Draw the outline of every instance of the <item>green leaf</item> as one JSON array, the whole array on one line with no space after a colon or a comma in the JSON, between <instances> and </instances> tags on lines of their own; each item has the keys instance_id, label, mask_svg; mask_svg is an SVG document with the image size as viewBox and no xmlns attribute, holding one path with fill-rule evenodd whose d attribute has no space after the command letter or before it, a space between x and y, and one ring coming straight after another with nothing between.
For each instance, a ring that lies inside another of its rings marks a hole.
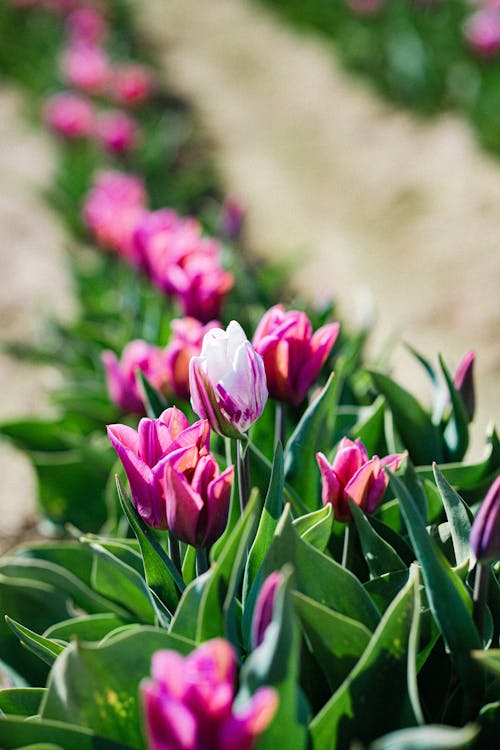
<instances>
[{"instance_id":1,"label":"green leaf","mask_svg":"<svg viewBox=\"0 0 500 750\"><path fill-rule=\"evenodd\" d=\"M426 726L399 730L381 737L369 745L368 750L466 750L470 748L479 731L477 725L468 725L462 728L458 728L441 725L428 725Z\"/></svg>"},{"instance_id":2,"label":"green leaf","mask_svg":"<svg viewBox=\"0 0 500 750\"><path fill-rule=\"evenodd\" d=\"M65 646L50 639L39 635L10 618L6 615L6 621L11 630L16 634L22 644L47 664L52 665L59 654L63 651Z\"/></svg>"},{"instance_id":3,"label":"green leaf","mask_svg":"<svg viewBox=\"0 0 500 750\"><path fill-rule=\"evenodd\" d=\"M355 739L365 743L376 736L395 728L416 723L408 688L409 653L411 636L418 624L419 611L418 596L418 571L413 565L408 583L395 599L380 622L361 658L345 681L310 723L313 750L323 750L328 747L332 750L340 750L349 746Z\"/></svg>"},{"instance_id":4,"label":"green leaf","mask_svg":"<svg viewBox=\"0 0 500 750\"><path fill-rule=\"evenodd\" d=\"M132 745L114 742L97 735L91 730L56 721L26 721L24 717L6 716L0 716L0 733L3 750L11 750L26 749L28 745L39 747L42 742L50 748L57 747L66 750L134 750Z\"/></svg>"},{"instance_id":5,"label":"green leaf","mask_svg":"<svg viewBox=\"0 0 500 750\"><path fill-rule=\"evenodd\" d=\"M369 455L373 455L377 453L381 442L383 438L384 424L384 414L386 406L386 402L384 396L379 396L369 408L361 410L359 419L350 431L353 439L359 438L365 446Z\"/></svg>"},{"instance_id":6,"label":"green leaf","mask_svg":"<svg viewBox=\"0 0 500 750\"><path fill-rule=\"evenodd\" d=\"M414 396L400 386L388 376L381 372L370 370L370 374L377 390L384 396L393 415L397 430L413 462L418 465L427 464L433 461L442 461L443 457L441 439L438 429L433 425L431 419Z\"/></svg>"},{"instance_id":7,"label":"green leaf","mask_svg":"<svg viewBox=\"0 0 500 750\"><path fill-rule=\"evenodd\" d=\"M103 645L74 642L58 657L51 671L45 697L41 707L41 715L43 719L63 721L91 729L109 739L129 744L133 748L144 748L138 683L149 675L152 655L160 649L172 649L185 656L192 648L192 644L188 641L151 627L142 627L116 638Z\"/></svg>"},{"instance_id":8,"label":"green leaf","mask_svg":"<svg viewBox=\"0 0 500 750\"><path fill-rule=\"evenodd\" d=\"M170 625L169 632L173 635L183 636L196 642L197 634L197 628L199 609L205 590L209 586L213 573L211 568L203 574L195 578L185 589Z\"/></svg>"},{"instance_id":9,"label":"green leaf","mask_svg":"<svg viewBox=\"0 0 500 750\"><path fill-rule=\"evenodd\" d=\"M471 553L469 540L470 534L472 513L468 508L463 500L460 496L447 481L435 463L433 469L435 480L440 493L443 504L450 527L455 555L456 563L459 566L469 558Z\"/></svg>"},{"instance_id":10,"label":"green leaf","mask_svg":"<svg viewBox=\"0 0 500 750\"><path fill-rule=\"evenodd\" d=\"M154 388L142 371L138 369L136 372L136 378L143 401L146 407L146 411L149 418L156 419L160 417L163 412L168 408L168 403L159 391Z\"/></svg>"},{"instance_id":11,"label":"green leaf","mask_svg":"<svg viewBox=\"0 0 500 750\"><path fill-rule=\"evenodd\" d=\"M348 675L368 645L371 635L370 631L358 622L334 611L297 592L293 592L293 599L295 610L310 644L318 666L322 670L331 690L336 690L342 682Z\"/></svg>"},{"instance_id":12,"label":"green leaf","mask_svg":"<svg viewBox=\"0 0 500 750\"><path fill-rule=\"evenodd\" d=\"M383 574L364 583L364 587L381 613L385 612L388 607L407 583L409 572L407 569L397 571Z\"/></svg>"},{"instance_id":13,"label":"green leaf","mask_svg":"<svg viewBox=\"0 0 500 750\"><path fill-rule=\"evenodd\" d=\"M27 717L36 715L39 710L40 703L44 694L44 688L7 688L0 691L0 713Z\"/></svg>"},{"instance_id":14,"label":"green leaf","mask_svg":"<svg viewBox=\"0 0 500 750\"><path fill-rule=\"evenodd\" d=\"M349 499L349 504L351 511L358 533L363 553L364 558L369 568L371 577L374 578L392 572L406 569L406 565L392 547L378 534L371 525L366 516L356 503Z\"/></svg>"},{"instance_id":15,"label":"green leaf","mask_svg":"<svg viewBox=\"0 0 500 750\"><path fill-rule=\"evenodd\" d=\"M484 666L487 670L500 677L500 649L481 650L479 649L472 652L472 657L479 663Z\"/></svg>"},{"instance_id":16,"label":"green leaf","mask_svg":"<svg viewBox=\"0 0 500 750\"><path fill-rule=\"evenodd\" d=\"M332 532L333 520L333 506L329 503L318 510L300 517L293 521L294 526L303 540L307 542L322 552L326 549Z\"/></svg>"},{"instance_id":17,"label":"green leaf","mask_svg":"<svg viewBox=\"0 0 500 750\"><path fill-rule=\"evenodd\" d=\"M316 510L318 503L318 490L320 477L315 458L315 454L318 450L329 449L333 440L333 431L330 435L327 425L333 414L340 394L340 386L342 378L332 373L318 397L310 404L295 429L286 446L285 453L285 477L287 481L301 498L309 510Z\"/></svg>"},{"instance_id":18,"label":"green leaf","mask_svg":"<svg viewBox=\"0 0 500 750\"><path fill-rule=\"evenodd\" d=\"M122 620L112 613L106 614L82 615L57 623L46 630L43 636L47 638L64 640L68 642L76 638L86 641L99 641L110 632L125 624Z\"/></svg>"},{"instance_id":19,"label":"green leaf","mask_svg":"<svg viewBox=\"0 0 500 750\"><path fill-rule=\"evenodd\" d=\"M484 678L480 670L469 655L472 650L480 648L480 641L478 632L472 618L472 604L465 588L459 577L454 573L445 557L432 541L427 533L423 520L406 488L396 476L388 472L393 489L399 500L409 535L422 569L429 605L440 627L443 637L461 681L471 710L480 704L484 691Z\"/></svg>"},{"instance_id":20,"label":"green leaf","mask_svg":"<svg viewBox=\"0 0 500 750\"><path fill-rule=\"evenodd\" d=\"M143 521L125 490L118 476L116 480L118 494L122 508L135 534L140 545L147 584L157 595L171 614L175 611L179 598L179 592L183 591L185 587L182 579L174 564L160 544L151 528Z\"/></svg>"},{"instance_id":21,"label":"green leaf","mask_svg":"<svg viewBox=\"0 0 500 750\"><path fill-rule=\"evenodd\" d=\"M462 398L455 388L452 377L441 355L439 355L439 363L446 382L451 406L451 411L443 435L445 443L445 451L447 461L461 461L467 450L469 442L469 430L468 425L469 421L466 409Z\"/></svg>"}]
</instances>

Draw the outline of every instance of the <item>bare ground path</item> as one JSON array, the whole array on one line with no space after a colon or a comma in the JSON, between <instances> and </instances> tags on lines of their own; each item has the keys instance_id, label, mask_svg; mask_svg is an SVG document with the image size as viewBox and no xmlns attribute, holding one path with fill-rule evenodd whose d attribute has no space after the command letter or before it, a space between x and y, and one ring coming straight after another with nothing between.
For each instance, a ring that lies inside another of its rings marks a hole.
<instances>
[{"instance_id":1,"label":"bare ground path","mask_svg":"<svg viewBox=\"0 0 500 750\"><path fill-rule=\"evenodd\" d=\"M497 299L500 276L500 166L478 149L465 122L448 115L426 124L390 107L340 67L328 48L315 38L298 35L250 0L143 0L141 17L146 33L156 41L171 82L192 99L213 142L229 190L239 195L248 207L248 238L251 246L267 258L296 256L301 262L293 280L297 288L312 297L338 295L346 321L353 313L360 288L372 289L377 311L376 346L393 334L401 334L428 355L441 350L453 365L468 347L478 352L479 407L478 428L482 432L488 416L500 421L500 307ZM400 352L397 367L411 385L415 366Z\"/></svg>"},{"instance_id":2,"label":"bare ground path","mask_svg":"<svg viewBox=\"0 0 500 750\"><path fill-rule=\"evenodd\" d=\"M23 115L21 93L4 87L0 91L0 395L0 421L26 416L40 415L48 411L47 392L56 383L57 373L53 368L37 366L16 359L1 351L5 343L15 341L35 341L48 315L63 318L71 314L73 309L70 276L65 264L64 237L58 219L44 203L40 192L51 183L54 159L54 153L50 139L37 128L30 127ZM34 477L28 460L2 440L0 444L0 551L23 533L24 527L33 519L35 503Z\"/></svg>"}]
</instances>

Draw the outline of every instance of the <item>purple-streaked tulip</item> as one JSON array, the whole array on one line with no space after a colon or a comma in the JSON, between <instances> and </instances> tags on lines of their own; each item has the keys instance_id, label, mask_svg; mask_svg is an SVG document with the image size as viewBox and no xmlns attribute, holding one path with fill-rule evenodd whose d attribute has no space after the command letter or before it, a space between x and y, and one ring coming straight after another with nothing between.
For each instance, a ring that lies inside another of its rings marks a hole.
<instances>
[{"instance_id":1,"label":"purple-streaked tulip","mask_svg":"<svg viewBox=\"0 0 500 750\"><path fill-rule=\"evenodd\" d=\"M223 639L213 639L201 645L185 658L173 651L160 651L154 654L152 661L152 679L143 681L141 687L146 723L146 729L150 750L241 750L252 750L259 735L267 728L277 710L278 696L272 688L259 688L243 707L234 708L236 673L236 655L231 645Z\"/></svg>"},{"instance_id":2,"label":"purple-streaked tulip","mask_svg":"<svg viewBox=\"0 0 500 750\"><path fill-rule=\"evenodd\" d=\"M470 537L470 541L471 547L477 560L482 563L490 562L500 558L500 476L498 476L491 486L480 508L472 526Z\"/></svg>"},{"instance_id":3,"label":"purple-streaked tulip","mask_svg":"<svg viewBox=\"0 0 500 750\"><path fill-rule=\"evenodd\" d=\"M251 635L252 645L254 649L258 647L264 639L265 633L272 619L277 594L281 585L284 581L284 577L282 573L278 571L274 571L265 580L261 588L255 605L252 623L252 631Z\"/></svg>"},{"instance_id":4,"label":"purple-streaked tulip","mask_svg":"<svg viewBox=\"0 0 500 750\"><path fill-rule=\"evenodd\" d=\"M475 357L475 352L471 350L466 353L462 359L457 369L453 379L454 386L460 395L463 401L469 420L472 421L475 411L475 399L474 376L473 372Z\"/></svg>"},{"instance_id":5,"label":"purple-streaked tulip","mask_svg":"<svg viewBox=\"0 0 500 750\"><path fill-rule=\"evenodd\" d=\"M120 424L109 425L107 429L109 438L118 455L126 473L130 488L132 499L140 515L148 525L160 529L168 529L164 482L165 466L170 454L181 449L191 448L200 457L207 455L209 450L209 427L207 421L199 421L191 426L183 413L175 407L167 409L158 419L141 419L137 431L130 427Z\"/></svg>"},{"instance_id":6,"label":"purple-streaked tulip","mask_svg":"<svg viewBox=\"0 0 500 750\"><path fill-rule=\"evenodd\" d=\"M219 321L211 321L204 325L196 319L191 317L187 317L180 319L176 319L171 322L172 337L164 352L165 358L166 375L169 387L176 397L189 399L189 363L192 357L200 355L204 336L211 328L220 327Z\"/></svg>"},{"instance_id":7,"label":"purple-streaked tulip","mask_svg":"<svg viewBox=\"0 0 500 750\"><path fill-rule=\"evenodd\" d=\"M92 104L86 97L75 93L67 92L62 92L51 96L45 101L43 115L45 121L52 130L62 137L70 140L88 137L92 132L94 124L94 116Z\"/></svg>"},{"instance_id":8,"label":"purple-streaked tulip","mask_svg":"<svg viewBox=\"0 0 500 750\"><path fill-rule=\"evenodd\" d=\"M241 439L249 428L260 416L264 408L268 395L264 365L262 358L252 347L239 323L231 321L226 330L214 328L206 333L203 340L201 355L190 360L190 380L191 402L194 411L203 419L207 419L215 432L230 437Z\"/></svg>"},{"instance_id":9,"label":"purple-streaked tulip","mask_svg":"<svg viewBox=\"0 0 500 750\"><path fill-rule=\"evenodd\" d=\"M313 334L311 324L305 313L297 311L286 312L280 303L268 310L260 321L253 338L253 343L256 350L263 357L270 396L276 400L297 405L305 398L309 389L314 383L334 344L339 332L339 323L330 323L321 327Z\"/></svg>"},{"instance_id":10,"label":"purple-streaked tulip","mask_svg":"<svg viewBox=\"0 0 500 750\"><path fill-rule=\"evenodd\" d=\"M348 497L354 502L366 513L371 514L377 509L382 500L388 485L388 478L384 470L384 466L394 471L398 468L404 458L404 454L391 454L382 458L375 456L370 460L365 447L359 438L355 442L343 437L340 443L334 460L331 465L323 453L317 453L316 458L322 475L322 500L324 505L331 502L336 520L345 523L350 521L352 517L348 502Z\"/></svg>"},{"instance_id":11,"label":"purple-streaked tulip","mask_svg":"<svg viewBox=\"0 0 500 750\"><path fill-rule=\"evenodd\" d=\"M70 44L61 57L61 70L65 81L72 86L92 94L100 94L105 90L110 76L110 69L107 55L101 47L95 44L78 41Z\"/></svg>"},{"instance_id":12,"label":"purple-streaked tulip","mask_svg":"<svg viewBox=\"0 0 500 750\"><path fill-rule=\"evenodd\" d=\"M119 361L113 351L106 350L102 353L101 358L105 368L108 391L112 401L126 413L145 414L145 409L142 397L138 386L136 373L139 369L157 390L165 393L169 379L166 370L166 356L163 350L142 340L135 340L126 344Z\"/></svg>"},{"instance_id":13,"label":"purple-streaked tulip","mask_svg":"<svg viewBox=\"0 0 500 750\"><path fill-rule=\"evenodd\" d=\"M110 110L101 113L97 116L95 126L95 132L97 139L108 153L115 155L119 155L124 154L136 148L139 142L139 130L136 121L129 115L125 112L120 110Z\"/></svg>"},{"instance_id":14,"label":"purple-streaked tulip","mask_svg":"<svg viewBox=\"0 0 500 750\"><path fill-rule=\"evenodd\" d=\"M109 92L114 101L124 106L133 107L138 107L149 99L154 89L154 83L152 71L148 67L134 63L113 68L109 81Z\"/></svg>"},{"instance_id":15,"label":"purple-streaked tulip","mask_svg":"<svg viewBox=\"0 0 500 750\"><path fill-rule=\"evenodd\" d=\"M170 454L165 466L164 482L167 520L168 527L179 540L190 544L196 548L204 548L216 541L226 528L228 516L231 490L235 468L231 466L221 473L214 457L210 454L200 456L197 447L190 446Z\"/></svg>"}]
</instances>

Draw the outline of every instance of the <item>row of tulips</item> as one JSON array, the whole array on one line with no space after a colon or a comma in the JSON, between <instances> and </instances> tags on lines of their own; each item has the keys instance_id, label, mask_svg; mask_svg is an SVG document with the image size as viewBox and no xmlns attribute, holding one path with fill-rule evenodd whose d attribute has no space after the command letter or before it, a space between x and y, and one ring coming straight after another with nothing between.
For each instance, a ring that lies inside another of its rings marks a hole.
<instances>
[{"instance_id":1,"label":"row of tulips","mask_svg":"<svg viewBox=\"0 0 500 750\"><path fill-rule=\"evenodd\" d=\"M270 750L278 745L298 750L342 750L356 745L374 750L468 747L491 750L500 711L498 668L500 617L497 559L500 552L500 444L493 430L488 436L484 460L471 464L463 462L474 411L473 352L468 352L452 376L442 359L439 370L417 353L433 383L435 402L431 412L383 372L362 368L360 353L365 334L348 336L329 312L308 314L273 303L256 287L255 297L243 305L242 288L251 288L252 276L226 240L240 235L242 215L238 204L230 202L209 236L186 206L169 207L153 192L150 172L123 173L112 161L81 189L82 217L89 236L104 252L84 296L91 313L69 340L77 359L103 362L112 401L107 435L118 457L119 518L90 533L70 527L71 539L26 545L0 560L0 606L8 622L0 625L0 666L14 687L0 693L0 744L14 750L42 743L69 750L209 750ZM83 471L76 478L75 448L93 423L104 434L97 401L83 397L45 432L41 424L3 426L3 433L39 449L32 454L61 504L64 493L83 488L82 502L94 508L88 479L105 454L103 443L82 442ZM75 12L88 21L86 45L99 57L112 4L41 1L28 3L63 15L70 50L74 42ZM131 309L150 336L108 336L122 324L120 310ZM40 435L48 437L53 453L45 465L40 465ZM86 153L79 139L62 144L68 154ZM53 475L58 452L62 454L66 474ZM114 307L122 283L126 306ZM127 477L130 495L125 491L119 475Z\"/></svg>"}]
</instances>

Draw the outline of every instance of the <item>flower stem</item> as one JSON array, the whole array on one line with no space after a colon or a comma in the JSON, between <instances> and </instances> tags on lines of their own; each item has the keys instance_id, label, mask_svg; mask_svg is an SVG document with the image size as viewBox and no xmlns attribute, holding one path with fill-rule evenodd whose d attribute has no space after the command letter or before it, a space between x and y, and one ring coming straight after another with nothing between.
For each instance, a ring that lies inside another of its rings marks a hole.
<instances>
[{"instance_id":1,"label":"flower stem","mask_svg":"<svg viewBox=\"0 0 500 750\"><path fill-rule=\"evenodd\" d=\"M476 570L473 598L474 605L473 610L473 615L479 634L481 641L483 641L484 630L488 588L490 571L488 563L485 565L478 562Z\"/></svg>"},{"instance_id":2,"label":"flower stem","mask_svg":"<svg viewBox=\"0 0 500 750\"><path fill-rule=\"evenodd\" d=\"M352 548L353 536L350 524L346 524L344 532L344 539L342 557L341 566L347 569L350 563L350 559L352 555Z\"/></svg>"},{"instance_id":3,"label":"flower stem","mask_svg":"<svg viewBox=\"0 0 500 750\"><path fill-rule=\"evenodd\" d=\"M196 549L196 566L197 576L200 576L208 570L208 561L206 548Z\"/></svg>"},{"instance_id":4,"label":"flower stem","mask_svg":"<svg viewBox=\"0 0 500 750\"><path fill-rule=\"evenodd\" d=\"M274 447L276 448L278 442L281 442L281 445L284 446L285 440L285 422L286 418L285 411L285 406L281 401L276 401L275 406L275 434Z\"/></svg>"},{"instance_id":5,"label":"flower stem","mask_svg":"<svg viewBox=\"0 0 500 750\"><path fill-rule=\"evenodd\" d=\"M179 541L170 530L168 533L168 539L169 555L172 561L179 572L182 576L182 563L181 558Z\"/></svg>"},{"instance_id":6,"label":"flower stem","mask_svg":"<svg viewBox=\"0 0 500 750\"><path fill-rule=\"evenodd\" d=\"M249 454L247 450L247 444L238 439L237 444L237 468L240 505L241 512L243 513L249 498L251 485L250 482L250 477Z\"/></svg>"}]
</instances>

